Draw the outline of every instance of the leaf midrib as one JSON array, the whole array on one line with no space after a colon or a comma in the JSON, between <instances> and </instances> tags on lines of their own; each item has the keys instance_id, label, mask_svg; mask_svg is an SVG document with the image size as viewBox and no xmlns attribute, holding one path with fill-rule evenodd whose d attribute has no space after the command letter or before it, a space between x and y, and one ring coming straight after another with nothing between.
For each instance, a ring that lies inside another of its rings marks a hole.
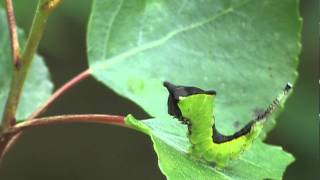
<instances>
[{"instance_id":1,"label":"leaf midrib","mask_svg":"<svg viewBox=\"0 0 320 180\"><path fill-rule=\"evenodd\" d=\"M262 167L248 159L246 159L242 157L240 157L239 160L246 162L255 167L264 170L262 171L266 171L269 173L267 174L271 174L274 172L272 172L268 169L266 169Z\"/></svg>"}]
</instances>

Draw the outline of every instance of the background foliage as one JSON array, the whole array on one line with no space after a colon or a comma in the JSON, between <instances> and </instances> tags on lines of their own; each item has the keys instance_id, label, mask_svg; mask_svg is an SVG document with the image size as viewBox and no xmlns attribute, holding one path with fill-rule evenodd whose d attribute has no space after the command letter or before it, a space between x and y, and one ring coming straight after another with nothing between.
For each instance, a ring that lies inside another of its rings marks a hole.
<instances>
[{"instance_id":1,"label":"background foliage","mask_svg":"<svg viewBox=\"0 0 320 180\"><path fill-rule=\"evenodd\" d=\"M65 125L29 131L19 142L7 157L0 172L0 178L9 180L22 179L104 179L115 177L122 179L164 179L157 166L157 162L148 137L135 131L110 126L86 125ZM316 179L319 162L318 152L319 146L319 138L318 133L319 125L316 119L318 112L317 66L318 44L316 36L318 32L316 27L312 27L316 21L316 6L309 1L301 1L301 13L304 18L303 41L303 48L299 70L300 76L295 91L287 103L287 107L279 119L276 127L267 139L268 143L281 145L288 151L295 155L297 161L289 167L285 175L285 179ZM64 1L61 6L50 19L40 49L40 54L44 56L52 74L52 78L57 87L79 72L87 67L86 62L85 33L91 1ZM75 113L108 113L125 115L129 112L135 113L139 119L148 117L138 107L115 94L91 78L69 92L62 98L48 111L47 115ZM15 1L18 25L28 31L33 11L35 7L35 0L28 1Z\"/></svg>"}]
</instances>

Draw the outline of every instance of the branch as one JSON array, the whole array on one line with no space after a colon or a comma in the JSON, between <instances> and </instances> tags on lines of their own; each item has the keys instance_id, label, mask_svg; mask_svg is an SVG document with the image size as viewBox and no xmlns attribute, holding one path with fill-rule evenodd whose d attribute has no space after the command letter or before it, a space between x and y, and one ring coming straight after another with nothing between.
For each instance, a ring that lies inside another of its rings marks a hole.
<instances>
[{"instance_id":1,"label":"branch","mask_svg":"<svg viewBox=\"0 0 320 180\"><path fill-rule=\"evenodd\" d=\"M35 127L39 127L57 124L76 123L89 123L106 124L110 124L125 127L129 127L127 126L126 126L124 120L124 116L109 115L101 114L84 114L82 115L64 115L47 117L35 119L28 120L15 125L10 132L11 133L16 133L29 128Z\"/></svg>"},{"instance_id":2,"label":"branch","mask_svg":"<svg viewBox=\"0 0 320 180\"><path fill-rule=\"evenodd\" d=\"M4 156L20 137L24 133L20 130L30 127L40 126L65 123L78 122L95 122L97 123L102 122L108 124L107 118L111 119L109 124L124 124L123 117L118 116L102 115L79 115L57 116L52 117L37 119L33 119L38 116L42 113L58 98L75 85L88 77L89 77L90 73L89 69L79 74L72 79L66 83L53 94L50 97L44 104L29 117L26 121L16 125L12 127L12 130L10 130L10 133L2 137L3 140L0 144L0 161ZM1 128L0 133L1 135Z\"/></svg>"},{"instance_id":3,"label":"branch","mask_svg":"<svg viewBox=\"0 0 320 180\"><path fill-rule=\"evenodd\" d=\"M80 82L90 76L90 71L91 70L87 69L76 76L66 83L52 94L47 101L42 104L36 111L32 113L30 117L27 119L33 119L45 112L48 107L57 99L62 95L68 90Z\"/></svg>"},{"instance_id":4,"label":"branch","mask_svg":"<svg viewBox=\"0 0 320 180\"><path fill-rule=\"evenodd\" d=\"M20 65L22 66L18 69L15 68L13 74L13 79L11 83L10 91L7 100L3 116L2 125L3 130L9 129L13 125L15 124L15 116L22 91L24 83L32 62L33 58L38 47L40 41L49 15L52 10L56 8L60 1L54 0L38 0L38 4L33 21L30 33L27 40L25 48L21 57Z\"/></svg>"},{"instance_id":5,"label":"branch","mask_svg":"<svg viewBox=\"0 0 320 180\"><path fill-rule=\"evenodd\" d=\"M5 155L9 150L16 142L20 136L18 135L21 133L17 134L7 133L9 134L4 134L2 137L1 135L0 151L0 169L1 167L1 162L3 158Z\"/></svg>"},{"instance_id":6,"label":"branch","mask_svg":"<svg viewBox=\"0 0 320 180\"><path fill-rule=\"evenodd\" d=\"M11 46L12 58L13 64L15 68L19 68L20 62L20 50L18 38L17 31L16 23L14 13L12 2L12 0L5 0L5 2L7 17L8 27L10 36Z\"/></svg>"},{"instance_id":7,"label":"branch","mask_svg":"<svg viewBox=\"0 0 320 180\"><path fill-rule=\"evenodd\" d=\"M28 120L15 125L5 134L1 137L0 150L0 162L13 145L15 144L22 134L23 130L36 127L40 127L52 125L72 123L87 123L108 124L115 125L123 127L130 127L125 125L124 118L126 117L113 115L93 114L84 114L82 115L64 115L47 117L35 119Z\"/></svg>"},{"instance_id":8,"label":"branch","mask_svg":"<svg viewBox=\"0 0 320 180\"><path fill-rule=\"evenodd\" d=\"M61 0L44 0L47 2L44 2L42 8L49 13L57 8L61 2Z\"/></svg>"}]
</instances>

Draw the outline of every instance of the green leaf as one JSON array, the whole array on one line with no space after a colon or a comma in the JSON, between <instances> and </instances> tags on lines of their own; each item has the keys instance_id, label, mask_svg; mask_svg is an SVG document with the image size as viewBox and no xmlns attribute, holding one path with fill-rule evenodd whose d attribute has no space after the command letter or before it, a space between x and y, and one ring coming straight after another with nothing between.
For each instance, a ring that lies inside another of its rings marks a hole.
<instances>
[{"instance_id":1,"label":"green leaf","mask_svg":"<svg viewBox=\"0 0 320 180\"><path fill-rule=\"evenodd\" d=\"M93 76L121 95L130 99L139 105L148 113L154 117L158 117L167 114L166 103L168 94L162 84L164 80L180 85L196 86L205 89L215 89L218 93L215 106L215 115L217 122L217 127L223 134L231 134L245 125L258 112L266 108L279 93L287 82L295 82L297 75L296 70L300 48L300 40L301 22L298 10L298 2L294 0L198 0L178 0L172 1L162 0L154 1L132 0L98 0L93 2L92 12L89 24L87 41L89 65Z\"/></svg>"},{"instance_id":2,"label":"green leaf","mask_svg":"<svg viewBox=\"0 0 320 180\"><path fill-rule=\"evenodd\" d=\"M154 148L158 156L160 169L165 174L168 179L177 180L182 180L195 179L195 177L205 180L219 179L224 180L244 179L246 180L269 179L282 179L283 173L288 165L294 161L293 156L283 151L280 147L267 145L258 140L254 143L250 149L242 154L239 159L232 161L230 165L223 169L218 169L207 163L193 158L187 153L190 145L187 136L187 127L171 117L165 117L140 121L135 119L130 115L124 120L128 125L151 136L152 140L154 144Z\"/></svg>"},{"instance_id":3,"label":"green leaf","mask_svg":"<svg viewBox=\"0 0 320 180\"><path fill-rule=\"evenodd\" d=\"M167 100L168 94L161 83L166 80L178 85L195 86L205 90L214 89L218 92L215 105L215 115L217 129L224 134L228 135L240 129L258 113L265 109L282 90L287 82L294 83L297 77L296 71L300 49L301 20L298 11L298 1L288 0L188 0L178 0L172 1L160 0L154 1L132 0L98 0L93 2L92 12L88 28L87 45L88 57L90 69L94 77L121 95L130 99L139 105L148 113L157 119L142 122L131 120L126 121L135 125L151 136L154 142L159 158L161 170L171 179L184 179L188 177L203 177L211 180L213 173L219 179L258 179L267 178L280 179L285 168L293 159L291 155L284 153L280 148L266 145L259 141L238 160L233 161L227 169L219 170L196 160L191 160L185 152L186 148L185 128L176 127L164 118L159 118L167 114ZM269 130L274 122L269 119Z\"/></svg>"},{"instance_id":4,"label":"green leaf","mask_svg":"<svg viewBox=\"0 0 320 180\"><path fill-rule=\"evenodd\" d=\"M18 120L22 120L28 117L36 108L40 106L42 102L48 98L51 94L53 88L53 84L51 83L50 78L49 72L44 62L40 56L36 55L26 81L21 98L21 101L19 102L18 109L16 117ZM0 122L4 111L6 101L10 88L10 83L12 78L13 72L13 67L11 57L10 41L9 36L6 17L4 10L0 8L0 66ZM22 31L18 30L19 36L22 45L25 41L25 39Z\"/></svg>"}]
</instances>

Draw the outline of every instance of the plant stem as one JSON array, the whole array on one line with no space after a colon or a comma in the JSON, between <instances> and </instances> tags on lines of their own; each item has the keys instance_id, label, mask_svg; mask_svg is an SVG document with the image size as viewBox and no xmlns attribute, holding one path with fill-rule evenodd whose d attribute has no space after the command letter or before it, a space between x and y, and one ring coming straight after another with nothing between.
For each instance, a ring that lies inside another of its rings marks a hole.
<instances>
[{"instance_id":1,"label":"plant stem","mask_svg":"<svg viewBox=\"0 0 320 180\"><path fill-rule=\"evenodd\" d=\"M16 23L14 13L12 2L12 0L5 0L5 2L7 17L8 27L10 36L11 46L12 58L13 64L15 68L19 68L20 54L20 50L18 38L17 31Z\"/></svg>"},{"instance_id":2,"label":"plant stem","mask_svg":"<svg viewBox=\"0 0 320 180\"><path fill-rule=\"evenodd\" d=\"M10 149L17 141L21 135L23 131L23 130L36 127L40 127L58 124L75 123L91 123L106 124L110 124L129 128L129 126L126 126L124 120L125 117L121 116L112 115L96 114L84 114L82 115L65 115L46 117L36 119L32 119L28 121L25 121L15 125L7 132L1 138L2 143L0 143L0 162L2 161L1 160Z\"/></svg>"},{"instance_id":3,"label":"plant stem","mask_svg":"<svg viewBox=\"0 0 320 180\"><path fill-rule=\"evenodd\" d=\"M62 95L68 90L83 80L90 76L90 71L91 70L87 69L76 76L66 83L52 94L47 101L42 104L36 111L32 113L30 117L26 119L33 119L45 112L48 107L57 99Z\"/></svg>"},{"instance_id":4,"label":"plant stem","mask_svg":"<svg viewBox=\"0 0 320 180\"><path fill-rule=\"evenodd\" d=\"M33 21L30 33L27 40L25 48L21 57L20 67L19 69L15 68L13 72L13 77L8 98L6 104L2 122L2 126L3 130L9 129L13 125L15 124L15 117L19 101L25 80L31 65L34 56L37 49L43 33L46 22L50 13L58 5L60 1L54 0L39 0ZM53 5L52 2L56 2Z\"/></svg>"},{"instance_id":5,"label":"plant stem","mask_svg":"<svg viewBox=\"0 0 320 180\"><path fill-rule=\"evenodd\" d=\"M78 115L60 116L48 117L48 119L44 118L38 119L33 119L38 116L42 113L58 98L75 85L88 77L89 77L90 73L89 68L76 76L66 83L61 87L37 110L25 121L12 127L9 131L17 131L14 133L10 133L2 138L4 139L3 143L0 143L0 161L2 158L16 142L20 137L24 133L20 130L30 127L36 126L40 126L54 124L68 123L75 122L99 122L109 120L105 118L109 117L111 121L114 120L116 122L108 124L123 124L123 117L118 116L102 115ZM39 122L39 120L42 121L44 122ZM1 135L1 128L0 133Z\"/></svg>"},{"instance_id":6,"label":"plant stem","mask_svg":"<svg viewBox=\"0 0 320 180\"><path fill-rule=\"evenodd\" d=\"M1 135L0 151L0 168L1 166L1 161L6 153L7 153L10 148L15 144L17 140L20 136L15 136L17 135L10 133L12 134L8 133L10 134L4 134L2 137Z\"/></svg>"},{"instance_id":7,"label":"plant stem","mask_svg":"<svg viewBox=\"0 0 320 180\"><path fill-rule=\"evenodd\" d=\"M91 123L106 124L119 125L117 126L127 127L124 122L124 116L109 115L101 114L84 114L82 115L64 115L56 116L46 117L35 119L33 119L19 123L14 126L13 127L11 132L17 133L18 132L25 129L35 127L39 127L51 125L56 124L77 123Z\"/></svg>"}]
</instances>

